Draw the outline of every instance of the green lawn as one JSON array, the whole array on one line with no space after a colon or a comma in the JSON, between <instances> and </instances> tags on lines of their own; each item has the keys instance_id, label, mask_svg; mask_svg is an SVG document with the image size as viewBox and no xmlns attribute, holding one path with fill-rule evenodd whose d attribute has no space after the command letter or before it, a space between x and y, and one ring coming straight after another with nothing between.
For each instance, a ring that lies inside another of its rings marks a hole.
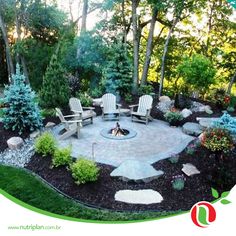
<instances>
[{"instance_id":1,"label":"green lawn","mask_svg":"<svg viewBox=\"0 0 236 236\"><path fill-rule=\"evenodd\" d=\"M171 214L163 212L161 213L154 212L138 213L123 213L110 211L100 210L89 208L69 199L66 198L56 192L37 178L23 169L17 169L17 168L0 165L0 188L11 195L24 202L30 205L41 209L47 211L58 214L82 219L110 221L117 221L138 220L155 218L166 215Z\"/></svg>"}]
</instances>

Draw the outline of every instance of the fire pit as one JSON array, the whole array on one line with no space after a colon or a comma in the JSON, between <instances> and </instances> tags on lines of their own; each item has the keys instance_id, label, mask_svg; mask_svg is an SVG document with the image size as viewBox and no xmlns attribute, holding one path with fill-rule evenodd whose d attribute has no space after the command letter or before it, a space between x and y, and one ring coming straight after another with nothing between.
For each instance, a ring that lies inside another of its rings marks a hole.
<instances>
[{"instance_id":1,"label":"fire pit","mask_svg":"<svg viewBox=\"0 0 236 236\"><path fill-rule=\"evenodd\" d=\"M122 127L121 127L119 123L117 122L115 127L113 128L104 129L101 131L101 135L106 138L110 139L123 140L132 138L136 136L137 134L134 130Z\"/></svg>"}]
</instances>

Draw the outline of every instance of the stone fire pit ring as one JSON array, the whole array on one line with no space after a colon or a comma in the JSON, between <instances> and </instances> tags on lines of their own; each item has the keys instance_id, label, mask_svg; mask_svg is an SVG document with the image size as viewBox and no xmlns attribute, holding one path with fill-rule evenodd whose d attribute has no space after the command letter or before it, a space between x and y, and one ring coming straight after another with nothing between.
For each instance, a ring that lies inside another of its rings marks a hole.
<instances>
[{"instance_id":1,"label":"stone fire pit ring","mask_svg":"<svg viewBox=\"0 0 236 236\"><path fill-rule=\"evenodd\" d=\"M126 127L123 127L121 128L130 132L126 135L122 136L116 136L112 135L110 131L111 131L112 128L106 128L101 130L100 134L104 137L108 139L119 140L125 140L133 138L137 135L137 132L131 129Z\"/></svg>"}]
</instances>

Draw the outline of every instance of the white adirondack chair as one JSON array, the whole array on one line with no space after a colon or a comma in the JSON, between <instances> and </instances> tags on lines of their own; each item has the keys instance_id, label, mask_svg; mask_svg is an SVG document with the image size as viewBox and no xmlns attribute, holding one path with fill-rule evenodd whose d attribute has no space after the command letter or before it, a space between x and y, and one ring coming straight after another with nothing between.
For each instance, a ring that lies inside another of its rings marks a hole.
<instances>
[{"instance_id":1,"label":"white adirondack chair","mask_svg":"<svg viewBox=\"0 0 236 236\"><path fill-rule=\"evenodd\" d=\"M139 98L139 104L129 106L131 110L131 112L130 110L132 122L135 121L144 123L148 124L149 120L153 120L153 119L150 114L151 112L153 100L152 96L148 95L144 95ZM134 108L138 106L137 111L134 111Z\"/></svg>"},{"instance_id":2,"label":"white adirondack chair","mask_svg":"<svg viewBox=\"0 0 236 236\"><path fill-rule=\"evenodd\" d=\"M97 116L96 115L96 113L92 110L96 109L92 107L82 107L80 100L77 98L70 98L69 103L70 108L74 115L78 115L79 119L81 119L83 122L87 120L90 120L91 125L93 122L93 117Z\"/></svg>"},{"instance_id":3,"label":"white adirondack chair","mask_svg":"<svg viewBox=\"0 0 236 236\"><path fill-rule=\"evenodd\" d=\"M120 109L121 105L116 103L116 96L110 93L109 93L102 95L102 106L101 104L102 112L102 117L104 120L115 119L119 120L120 118Z\"/></svg>"},{"instance_id":4,"label":"white adirondack chair","mask_svg":"<svg viewBox=\"0 0 236 236\"><path fill-rule=\"evenodd\" d=\"M77 135L77 138L79 138L80 133L80 129L82 126L82 120L78 118L78 115L70 115L64 116L59 108L56 108L56 114L59 118L61 122L61 124L62 122L66 131L61 135L60 135L59 139L62 140L67 138L75 134ZM66 119L69 118L70 118L70 120Z\"/></svg>"}]
</instances>

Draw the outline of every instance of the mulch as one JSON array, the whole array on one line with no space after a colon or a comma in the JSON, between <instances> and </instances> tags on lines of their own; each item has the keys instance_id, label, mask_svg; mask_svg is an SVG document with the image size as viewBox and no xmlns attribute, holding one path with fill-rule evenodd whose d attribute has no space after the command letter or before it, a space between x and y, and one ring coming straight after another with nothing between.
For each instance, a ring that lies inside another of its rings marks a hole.
<instances>
[{"instance_id":1,"label":"mulch","mask_svg":"<svg viewBox=\"0 0 236 236\"><path fill-rule=\"evenodd\" d=\"M160 211L169 211L188 210L198 201L213 201L211 190L212 186L221 193L225 191L229 191L236 183L236 160L234 157L236 154L236 150L224 156L224 159L217 159L216 156L212 155L204 148L198 147L195 153L191 155L183 151L180 155L178 163L173 164L168 160L163 160L153 164L154 168L158 170L163 170L165 174L161 177L148 183L125 182L117 178L110 177L110 173L114 170L113 166L98 164L100 168L100 174L99 178L96 182L79 185L75 184L70 172L67 167L51 168L51 157L45 157L35 154L28 164L26 168L32 171L40 176L56 188L65 194L85 204L108 209L123 211L143 211L147 210ZM144 205L134 204L130 204L114 201L115 192L125 189L135 190L146 189L152 189L158 191L164 198L163 202L156 204ZM184 189L180 191L172 189L172 182L173 176L184 174L181 172L182 164L193 163L201 172L201 174L189 177L185 176L186 180Z\"/></svg>"}]
</instances>

